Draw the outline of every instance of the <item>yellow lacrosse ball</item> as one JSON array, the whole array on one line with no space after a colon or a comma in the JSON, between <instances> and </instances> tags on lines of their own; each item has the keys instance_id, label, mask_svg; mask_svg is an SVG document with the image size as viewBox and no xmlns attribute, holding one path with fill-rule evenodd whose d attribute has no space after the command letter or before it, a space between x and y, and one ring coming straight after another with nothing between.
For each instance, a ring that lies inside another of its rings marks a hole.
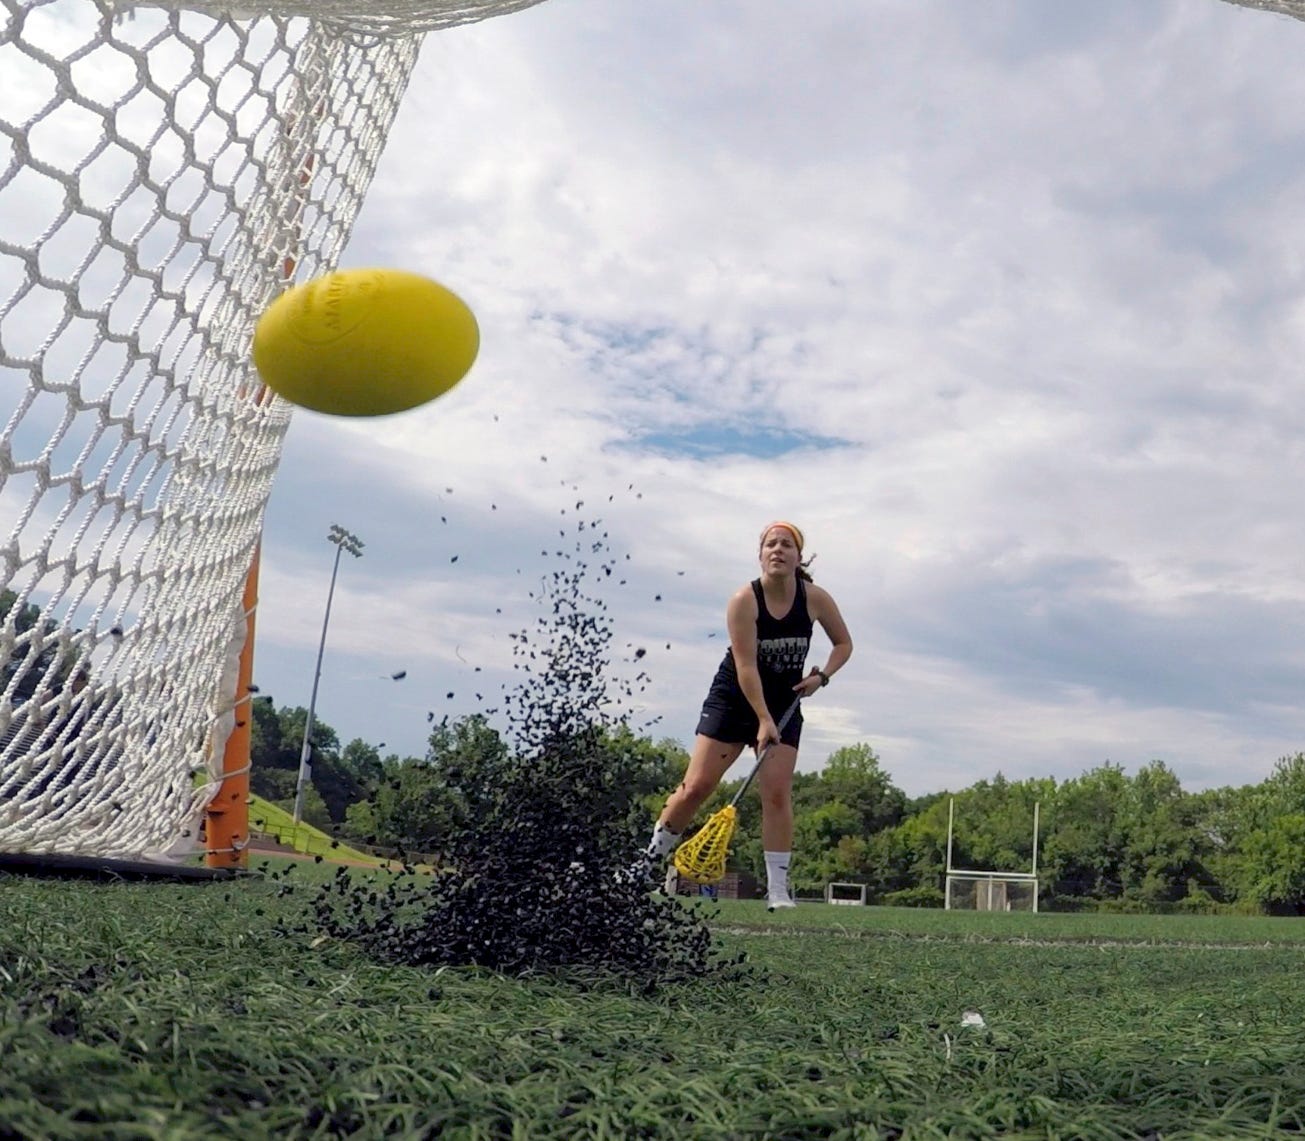
<instances>
[{"instance_id":1,"label":"yellow lacrosse ball","mask_svg":"<svg viewBox=\"0 0 1305 1141\"><path fill-rule=\"evenodd\" d=\"M345 416L382 416L410 409L443 395L464 377L478 356L479 330L474 314L460 298L441 285L421 275L393 269L361 268L335 271L288 289L267 308L255 326L252 349L254 365L267 387L294 404L323 413Z\"/></svg>"}]
</instances>

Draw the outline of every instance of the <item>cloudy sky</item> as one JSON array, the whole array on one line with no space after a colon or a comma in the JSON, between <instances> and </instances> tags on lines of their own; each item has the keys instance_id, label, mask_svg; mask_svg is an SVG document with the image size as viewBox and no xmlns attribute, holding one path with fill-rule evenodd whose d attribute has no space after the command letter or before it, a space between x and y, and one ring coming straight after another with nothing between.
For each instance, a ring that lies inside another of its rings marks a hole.
<instances>
[{"instance_id":1,"label":"cloudy sky","mask_svg":"<svg viewBox=\"0 0 1305 1141\"><path fill-rule=\"evenodd\" d=\"M422 754L430 717L494 707L514 676L511 635L541 613L531 594L574 545L576 522L599 517L622 571L602 585L618 660L647 648L632 712L653 734L690 742L705 687L723 651L725 599L756 573L756 533L769 518L792 517L806 530L815 578L837 598L857 645L849 666L808 705L800 767L814 770L839 746L869 742L899 786L916 795L995 775L1069 777L1107 761L1135 768L1163 758L1189 788L1261 780L1279 757L1305 749L1305 547L1298 509L1305 343L1305 67L1305 24L1216 0L967 3L962 0L552 0L519 14L429 36L344 265L389 265L427 273L463 295L482 323L483 351L471 375L449 395L417 412L367 422L296 413L268 516L256 672L278 704L307 704L334 550L324 536L338 522L365 540L364 558L341 565L317 710L339 732L403 754Z\"/></svg>"}]
</instances>

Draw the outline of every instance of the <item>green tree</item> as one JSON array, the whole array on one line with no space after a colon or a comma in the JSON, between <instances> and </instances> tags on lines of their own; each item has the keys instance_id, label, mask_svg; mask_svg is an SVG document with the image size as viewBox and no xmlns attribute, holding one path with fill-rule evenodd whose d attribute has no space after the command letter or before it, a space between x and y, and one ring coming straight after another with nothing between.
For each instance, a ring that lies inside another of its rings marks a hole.
<instances>
[{"instance_id":1,"label":"green tree","mask_svg":"<svg viewBox=\"0 0 1305 1141\"><path fill-rule=\"evenodd\" d=\"M868 836L900 823L905 813L907 799L904 793L892 783L873 748L865 742L838 749L831 754L813 782L801 786L805 798L822 802L837 802L853 811L857 823L846 834Z\"/></svg>"},{"instance_id":2,"label":"green tree","mask_svg":"<svg viewBox=\"0 0 1305 1141\"><path fill-rule=\"evenodd\" d=\"M862 860L863 880L867 885L869 902L882 902L884 897L894 892L904 890L915 884L910 869L913 858L907 847L909 839L905 828L907 820L901 824L894 828L884 830L865 840L866 849Z\"/></svg>"},{"instance_id":3,"label":"green tree","mask_svg":"<svg viewBox=\"0 0 1305 1141\"><path fill-rule=\"evenodd\" d=\"M1201 859L1202 851L1195 825L1195 809L1175 774L1161 760L1143 766L1131 780L1119 814L1120 827L1125 845L1120 867L1123 896L1149 905L1174 902L1186 896L1188 882L1204 880L1206 875Z\"/></svg>"},{"instance_id":4,"label":"green tree","mask_svg":"<svg viewBox=\"0 0 1305 1141\"><path fill-rule=\"evenodd\" d=\"M307 710L303 707L275 707L271 696L260 696L252 704L251 741L251 761L256 768L273 768L299 771L304 731L307 719ZM339 740L336 731L323 721L314 717L312 761L316 763L317 758L327 753L339 752Z\"/></svg>"},{"instance_id":5,"label":"green tree","mask_svg":"<svg viewBox=\"0 0 1305 1141\"><path fill-rule=\"evenodd\" d=\"M992 871L1028 871L1032 869L1035 810L1050 806L1055 797L1055 782L1048 779L1035 779L1018 782L1010 782L999 772L991 781L981 780L955 796L955 824L953 839L953 866Z\"/></svg>"},{"instance_id":6,"label":"green tree","mask_svg":"<svg viewBox=\"0 0 1305 1141\"><path fill-rule=\"evenodd\" d=\"M444 718L436 725L430 734L425 762L434 780L447 788L451 815L447 824L462 829L473 829L488 816L497 800L500 787L505 778L510 759L509 747L483 714L476 714L454 721Z\"/></svg>"},{"instance_id":7,"label":"green tree","mask_svg":"<svg viewBox=\"0 0 1305 1141\"><path fill-rule=\"evenodd\" d=\"M73 665L73 659L62 652L54 639L59 627L49 619L42 620L40 609L32 603L25 603L16 609L17 595L12 589L0 589L0 627L12 626L15 642L7 658L0 667L0 686L7 687L16 680L13 696L17 702L27 701L43 686L54 693L62 688ZM43 647L32 654L33 648L44 642Z\"/></svg>"},{"instance_id":8,"label":"green tree","mask_svg":"<svg viewBox=\"0 0 1305 1141\"><path fill-rule=\"evenodd\" d=\"M680 784L687 769L690 754L674 739L667 737L655 742L648 738L637 736L626 724L606 732L607 746L614 754L629 758L632 763L633 792L637 803L638 818L634 823L636 830L641 832L650 828L660 812L668 795Z\"/></svg>"},{"instance_id":9,"label":"green tree","mask_svg":"<svg viewBox=\"0 0 1305 1141\"><path fill-rule=\"evenodd\" d=\"M251 704L251 789L257 795L277 803L289 799L292 810L308 710L304 707L275 707L272 697L259 695ZM366 796L369 788L366 771L376 752L362 741L350 742L354 752L348 759L341 753L338 735L330 725L314 717L310 785L323 806L324 816L314 824L326 828L343 822L349 805ZM370 775L372 785L379 778L378 757ZM306 800L303 818L308 819Z\"/></svg>"},{"instance_id":10,"label":"green tree","mask_svg":"<svg viewBox=\"0 0 1305 1141\"><path fill-rule=\"evenodd\" d=\"M945 878L946 866L947 806L942 796L915 816L904 822L907 832L908 848L912 857L910 871L915 887L941 887Z\"/></svg>"},{"instance_id":11,"label":"green tree","mask_svg":"<svg viewBox=\"0 0 1305 1141\"><path fill-rule=\"evenodd\" d=\"M301 811L301 820L306 823L324 831L331 831L334 823L320 794L311 783L305 790ZM278 802L278 806L287 811L293 811L294 796Z\"/></svg>"},{"instance_id":12,"label":"green tree","mask_svg":"<svg viewBox=\"0 0 1305 1141\"><path fill-rule=\"evenodd\" d=\"M1061 784L1057 791L1042 853L1041 879L1047 890L1048 901L1079 899L1107 900L1120 898L1123 893L1127 838L1124 832L1124 809L1130 793L1128 779L1119 765L1108 763Z\"/></svg>"},{"instance_id":13,"label":"green tree","mask_svg":"<svg viewBox=\"0 0 1305 1141\"><path fill-rule=\"evenodd\" d=\"M1287 813L1274 818L1268 825L1253 832L1246 838L1245 849L1247 896L1264 909L1275 914L1305 914L1305 813Z\"/></svg>"},{"instance_id":14,"label":"green tree","mask_svg":"<svg viewBox=\"0 0 1305 1141\"><path fill-rule=\"evenodd\" d=\"M1305 813L1305 754L1281 758L1276 762L1272 773L1262 786L1262 811L1269 817L1285 814ZM1261 826L1268 821L1260 820Z\"/></svg>"},{"instance_id":15,"label":"green tree","mask_svg":"<svg viewBox=\"0 0 1305 1141\"><path fill-rule=\"evenodd\" d=\"M345 814L344 833L368 844L418 852L439 852L463 807L438 767L423 760L388 758L383 765L382 777L369 798L350 805Z\"/></svg>"},{"instance_id":16,"label":"green tree","mask_svg":"<svg viewBox=\"0 0 1305 1141\"><path fill-rule=\"evenodd\" d=\"M378 749L355 737L341 752L327 752L319 756L312 767L312 783L320 794L334 824L344 823L350 806L369 797L381 781L382 765Z\"/></svg>"},{"instance_id":17,"label":"green tree","mask_svg":"<svg viewBox=\"0 0 1305 1141\"><path fill-rule=\"evenodd\" d=\"M253 769L251 773L251 791L263 799L273 803L288 803L292 811L297 785L297 773L286 769Z\"/></svg>"},{"instance_id":18,"label":"green tree","mask_svg":"<svg viewBox=\"0 0 1305 1141\"><path fill-rule=\"evenodd\" d=\"M1281 903L1266 904L1266 884L1272 881L1271 869L1265 866L1266 853L1272 852L1279 818L1305 812L1305 754L1279 758L1270 776L1258 784L1209 790L1191 796L1193 824L1204 853L1207 889L1217 900L1244 901L1258 907L1281 908Z\"/></svg>"},{"instance_id":19,"label":"green tree","mask_svg":"<svg viewBox=\"0 0 1305 1141\"><path fill-rule=\"evenodd\" d=\"M294 757L293 766L297 768L302 747L308 712L304 706L284 707L277 712L281 727L282 756L290 755ZM339 753L340 743L337 732L314 713L311 758L315 765L317 757L330 753Z\"/></svg>"},{"instance_id":20,"label":"green tree","mask_svg":"<svg viewBox=\"0 0 1305 1141\"><path fill-rule=\"evenodd\" d=\"M1254 806L1262 796L1259 786L1226 786L1190 794L1188 801L1193 831L1203 856L1204 876L1188 886L1188 895L1201 890L1218 902L1232 902L1245 896L1248 885L1242 848L1247 837L1254 828L1251 819L1259 816Z\"/></svg>"},{"instance_id":21,"label":"green tree","mask_svg":"<svg viewBox=\"0 0 1305 1141\"><path fill-rule=\"evenodd\" d=\"M297 751L293 752L285 741L282 721L271 696L259 696L251 703L252 715L250 728L251 736L251 762L255 770L264 769L298 769L299 759Z\"/></svg>"},{"instance_id":22,"label":"green tree","mask_svg":"<svg viewBox=\"0 0 1305 1141\"><path fill-rule=\"evenodd\" d=\"M806 885L808 891L819 890L830 880L843 878L844 870L839 864L838 852L842 840L859 837L861 829L861 814L851 807L836 800L795 813L793 854L790 874L794 883Z\"/></svg>"}]
</instances>

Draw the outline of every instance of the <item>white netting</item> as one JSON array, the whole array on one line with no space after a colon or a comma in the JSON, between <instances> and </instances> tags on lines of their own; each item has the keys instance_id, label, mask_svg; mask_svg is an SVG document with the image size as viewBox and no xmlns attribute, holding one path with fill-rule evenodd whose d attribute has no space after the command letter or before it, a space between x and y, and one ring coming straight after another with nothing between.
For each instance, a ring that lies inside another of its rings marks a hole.
<instances>
[{"instance_id":1,"label":"white netting","mask_svg":"<svg viewBox=\"0 0 1305 1141\"><path fill-rule=\"evenodd\" d=\"M330 270L346 244L421 43L412 34L361 43L353 33L302 19L237 17L140 7L127 19L107 0L0 0L0 407L8 417L0 439L0 720L0 851L148 858L191 848L198 818L217 787L223 740L233 724L232 651L243 631L241 596L290 414L283 401L264 396L248 359L253 320L286 284ZM469 19L520 5L458 5Z\"/></svg>"},{"instance_id":2,"label":"white netting","mask_svg":"<svg viewBox=\"0 0 1305 1141\"><path fill-rule=\"evenodd\" d=\"M1228 0L1228 2L1244 7L1285 15L1298 19L1305 20L1305 0Z\"/></svg>"},{"instance_id":3,"label":"white netting","mask_svg":"<svg viewBox=\"0 0 1305 1141\"><path fill-rule=\"evenodd\" d=\"M946 909L993 911L1038 911L1038 877L1027 873L953 872L946 875Z\"/></svg>"},{"instance_id":4,"label":"white netting","mask_svg":"<svg viewBox=\"0 0 1305 1141\"><path fill-rule=\"evenodd\" d=\"M185 0L188 9L237 18L261 15L311 18L347 35L406 35L419 31L440 30L535 6L543 0L244 0ZM174 0L114 0L119 11L149 7L178 7Z\"/></svg>"}]
</instances>

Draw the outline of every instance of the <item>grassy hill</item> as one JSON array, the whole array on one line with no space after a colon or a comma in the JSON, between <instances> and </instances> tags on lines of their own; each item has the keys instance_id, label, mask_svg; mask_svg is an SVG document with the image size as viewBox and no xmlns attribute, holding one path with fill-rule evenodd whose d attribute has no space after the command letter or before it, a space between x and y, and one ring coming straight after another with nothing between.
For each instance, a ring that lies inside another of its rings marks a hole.
<instances>
[{"instance_id":1,"label":"grassy hill","mask_svg":"<svg viewBox=\"0 0 1305 1141\"><path fill-rule=\"evenodd\" d=\"M386 861L348 846L321 830L302 821L296 824L291 813L258 796L251 796L249 808L249 825L251 832L259 832L298 852L311 855L320 855L327 859L337 860L348 859L380 866Z\"/></svg>"}]
</instances>

